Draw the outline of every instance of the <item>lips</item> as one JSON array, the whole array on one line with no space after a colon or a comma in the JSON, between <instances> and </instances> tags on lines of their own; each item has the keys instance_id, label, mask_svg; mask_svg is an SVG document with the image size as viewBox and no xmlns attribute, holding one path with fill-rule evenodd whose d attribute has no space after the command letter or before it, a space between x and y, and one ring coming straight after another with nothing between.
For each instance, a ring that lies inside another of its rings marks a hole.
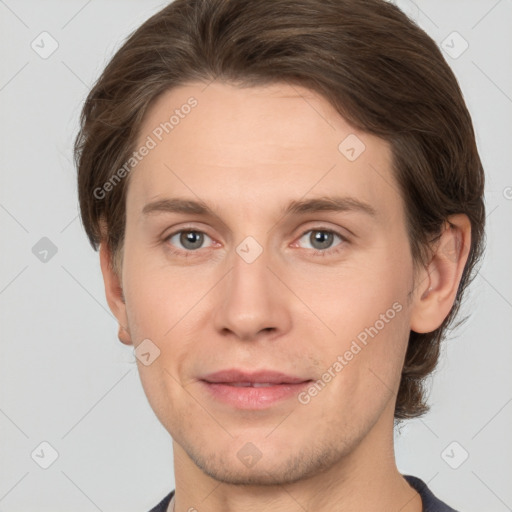
<instances>
[{"instance_id":1,"label":"lips","mask_svg":"<svg viewBox=\"0 0 512 512\"><path fill-rule=\"evenodd\" d=\"M253 372L235 369L230 369L209 374L201 378L200 381L208 394L209 398L213 398L216 402L221 402L237 409L265 409L285 400L295 398L312 380L269 370L264 370Z\"/></svg>"},{"instance_id":2,"label":"lips","mask_svg":"<svg viewBox=\"0 0 512 512\"><path fill-rule=\"evenodd\" d=\"M291 384L296 384L310 380L299 377L287 375L282 373L269 370L263 370L254 372L250 372L234 369L229 370L225 370L213 373L206 376L200 379L212 383L219 383L243 386L245 387L250 386L258 387L262 385Z\"/></svg>"},{"instance_id":3,"label":"lips","mask_svg":"<svg viewBox=\"0 0 512 512\"><path fill-rule=\"evenodd\" d=\"M276 384L274 384L266 382L234 382L232 383L226 383L224 384L229 385L235 387L270 387Z\"/></svg>"}]
</instances>

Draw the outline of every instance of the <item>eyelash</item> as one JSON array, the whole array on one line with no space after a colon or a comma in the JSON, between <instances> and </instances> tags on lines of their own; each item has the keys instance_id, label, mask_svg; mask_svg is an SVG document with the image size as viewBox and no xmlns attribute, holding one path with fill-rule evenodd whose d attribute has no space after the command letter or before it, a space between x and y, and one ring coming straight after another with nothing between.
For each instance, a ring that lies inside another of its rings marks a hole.
<instances>
[{"instance_id":1,"label":"eyelash","mask_svg":"<svg viewBox=\"0 0 512 512\"><path fill-rule=\"evenodd\" d=\"M313 232L320 232L334 235L340 238L341 242L333 248L322 250L310 249L310 255L317 257L324 257L336 254L342 250L344 246L348 241L346 237L331 229L321 227L317 227L308 230L302 233L298 240L302 239L307 234ZM196 229L186 229L186 228L174 232L166 236L163 241L167 246L171 254L185 257L185 258L197 256L199 249L193 250L182 250L176 249L168 242L172 237L178 234L185 233L200 233L212 238L203 231Z\"/></svg>"}]
</instances>

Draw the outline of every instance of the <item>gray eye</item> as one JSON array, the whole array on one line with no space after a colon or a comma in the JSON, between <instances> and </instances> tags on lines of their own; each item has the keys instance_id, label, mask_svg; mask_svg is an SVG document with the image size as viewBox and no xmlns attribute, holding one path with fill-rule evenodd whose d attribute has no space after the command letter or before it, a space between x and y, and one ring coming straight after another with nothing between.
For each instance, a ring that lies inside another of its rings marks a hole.
<instances>
[{"instance_id":1,"label":"gray eye","mask_svg":"<svg viewBox=\"0 0 512 512\"><path fill-rule=\"evenodd\" d=\"M316 250L323 250L330 249L333 245L335 237L342 241L341 237L335 233L328 230L323 230L318 229L314 230L311 230L305 233L301 238L302 243L309 243L312 247L306 247Z\"/></svg>"},{"instance_id":2,"label":"gray eye","mask_svg":"<svg viewBox=\"0 0 512 512\"><path fill-rule=\"evenodd\" d=\"M172 244L184 249L193 251L201 248L206 238L204 237L211 238L199 231L184 230L176 233L169 238L169 240Z\"/></svg>"}]
</instances>

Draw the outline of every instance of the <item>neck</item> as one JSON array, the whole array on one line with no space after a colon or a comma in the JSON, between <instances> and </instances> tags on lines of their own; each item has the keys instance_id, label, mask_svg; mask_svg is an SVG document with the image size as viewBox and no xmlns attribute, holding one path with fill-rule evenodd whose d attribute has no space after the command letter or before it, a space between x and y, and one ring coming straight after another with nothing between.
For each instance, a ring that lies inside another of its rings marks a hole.
<instances>
[{"instance_id":1,"label":"neck","mask_svg":"<svg viewBox=\"0 0 512 512\"><path fill-rule=\"evenodd\" d=\"M205 474L193 462L179 444L174 443L174 455L176 483L176 491L174 508L175 512L237 512L241 510L249 512L255 511L276 512L302 512L307 509L322 512L364 510L368 512L380 512L384 510L400 510L400 512L422 512L421 498L402 476L396 466L393 442L393 427L376 425L355 449L327 469L320 473L286 485L234 485L216 480ZM167 512L173 512L173 502Z\"/></svg>"}]
</instances>

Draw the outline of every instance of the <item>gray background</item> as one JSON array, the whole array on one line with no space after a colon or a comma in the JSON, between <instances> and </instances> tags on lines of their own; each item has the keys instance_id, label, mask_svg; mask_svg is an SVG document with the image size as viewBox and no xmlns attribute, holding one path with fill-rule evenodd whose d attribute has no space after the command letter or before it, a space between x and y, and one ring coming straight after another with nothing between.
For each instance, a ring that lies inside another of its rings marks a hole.
<instances>
[{"instance_id":1,"label":"gray background","mask_svg":"<svg viewBox=\"0 0 512 512\"><path fill-rule=\"evenodd\" d=\"M167 3L153 0L37 0L0 0L0 38L2 63L0 67L0 181L0 306L1 310L0 381L0 511L146 511L174 487L171 440L150 409L139 381L132 350L117 341L116 323L106 304L97 254L89 247L78 216L75 177L71 151L81 105L90 87L126 35ZM447 344L430 392L431 412L423 418L405 423L396 435L397 459L401 472L422 477L439 497L463 512L504 512L512 509L511 465L512 375L510 371L512 315L511 231L512 209L512 0L396 1L450 55L444 54L458 77L474 121L479 149L487 172L488 246L481 272L474 282L465 310L472 316ZM60 45L53 54L42 59L41 52L50 50L53 39ZM51 463L54 449L59 456L46 470L40 466ZM38 54L30 45L39 44Z\"/></svg>"}]
</instances>

